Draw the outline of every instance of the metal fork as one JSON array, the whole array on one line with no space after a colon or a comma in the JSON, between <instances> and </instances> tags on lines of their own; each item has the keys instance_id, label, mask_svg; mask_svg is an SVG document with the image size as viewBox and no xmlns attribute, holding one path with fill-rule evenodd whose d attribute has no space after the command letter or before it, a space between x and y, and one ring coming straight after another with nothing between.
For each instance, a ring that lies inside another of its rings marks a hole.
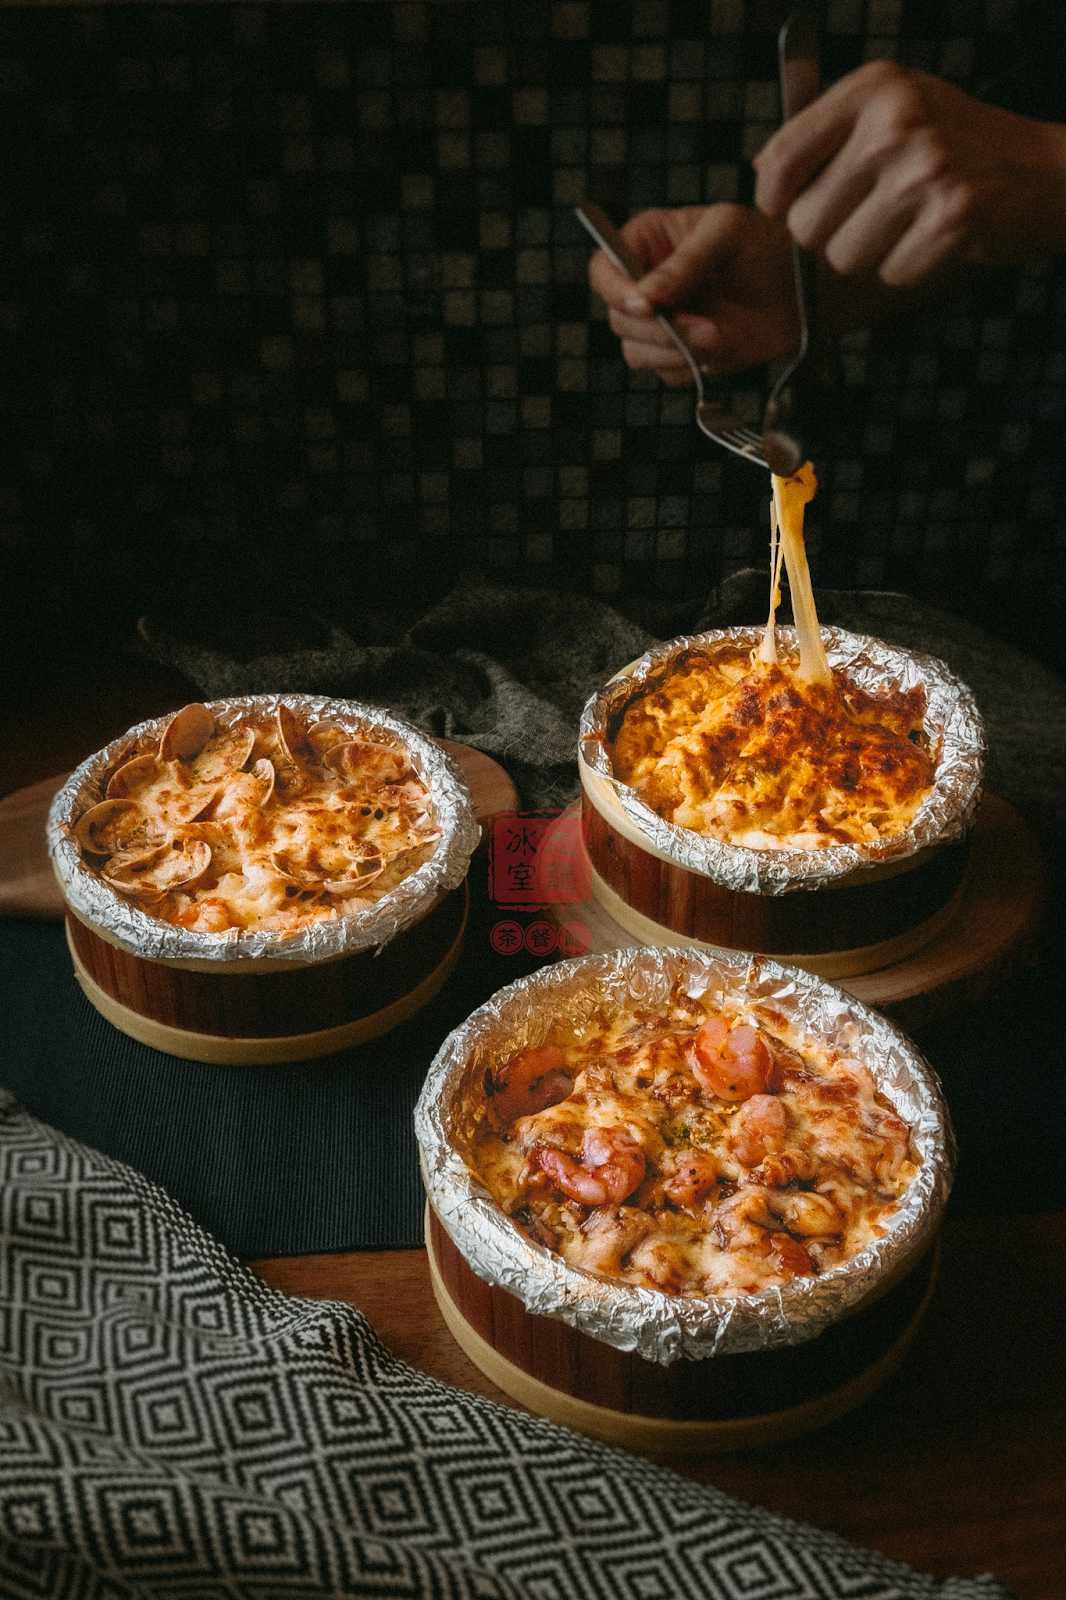
<instances>
[{"instance_id":1,"label":"metal fork","mask_svg":"<svg viewBox=\"0 0 1066 1600\"><path fill-rule=\"evenodd\" d=\"M687 361L697 388L696 418L701 430L713 441L781 477L793 476L821 445L826 419L826 403L833 386L833 363L818 320L816 266L813 254L792 242L795 287L801 334L799 349L775 382L765 409L761 434L706 396L703 374L694 354L667 312L656 312L657 319ZM818 96L820 80L820 56L817 14L812 4L800 4L784 24L779 37L779 61L783 120L788 120ZM636 282L645 270L601 208L588 202L576 208L576 216L613 263Z\"/></svg>"},{"instance_id":2,"label":"metal fork","mask_svg":"<svg viewBox=\"0 0 1066 1600\"><path fill-rule=\"evenodd\" d=\"M667 313L659 311L655 315L690 367L697 390L696 420L701 430L716 443L763 468L768 466L760 435L721 405L706 397L704 377L694 353ZM644 276L645 270L603 210L590 201L574 209L578 219L616 267L635 282Z\"/></svg>"},{"instance_id":3,"label":"metal fork","mask_svg":"<svg viewBox=\"0 0 1066 1600\"><path fill-rule=\"evenodd\" d=\"M800 334L800 348L776 380L764 411L762 445L772 473L782 477L793 476L819 449L828 418L827 407L833 388L833 358L822 333L818 313L816 260L812 253L792 240L791 249ZM812 4L800 4L781 27L778 44L783 123L816 99L820 85L820 51L817 12Z\"/></svg>"}]
</instances>

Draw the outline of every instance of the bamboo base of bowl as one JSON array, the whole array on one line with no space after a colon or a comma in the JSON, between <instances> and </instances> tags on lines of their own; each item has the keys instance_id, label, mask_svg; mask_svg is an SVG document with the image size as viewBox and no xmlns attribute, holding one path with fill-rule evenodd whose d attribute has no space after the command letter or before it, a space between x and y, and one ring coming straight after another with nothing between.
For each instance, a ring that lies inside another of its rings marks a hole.
<instances>
[{"instance_id":1,"label":"bamboo base of bowl","mask_svg":"<svg viewBox=\"0 0 1066 1600\"><path fill-rule=\"evenodd\" d=\"M969 871L940 926L934 926L927 940L910 952L900 952L886 964L862 973L828 973L793 955L792 963L820 972L863 1002L887 1013L908 1031L923 1027L962 1006L973 1003L1014 970L1024 958L1039 925L1045 894L1045 870L1039 845L1024 819L1010 804L994 793L986 793L976 820ZM598 898L548 909L557 921L582 920L589 934L588 951L599 954L619 948L692 943L666 929L647 927L641 932L615 918ZM575 825L581 802L574 802Z\"/></svg>"},{"instance_id":2,"label":"bamboo base of bowl","mask_svg":"<svg viewBox=\"0 0 1066 1600\"><path fill-rule=\"evenodd\" d=\"M660 1366L590 1338L557 1319L533 1315L509 1292L484 1282L470 1270L432 1209L426 1205L426 1239L433 1292L452 1337L477 1368L510 1397L537 1414L613 1444L637 1450L680 1455L723 1452L786 1440L828 1425L867 1399L897 1369L914 1339L933 1292L939 1260L938 1244L880 1297L810 1342L782 1349Z\"/></svg>"},{"instance_id":3,"label":"bamboo base of bowl","mask_svg":"<svg viewBox=\"0 0 1066 1600\"><path fill-rule=\"evenodd\" d=\"M875 971L907 958L928 944L949 925L961 902L965 885L964 878L946 902L932 914L913 926L873 943L835 950L812 951L762 948L767 943L787 944L787 940L768 941L755 936L751 942L753 951L802 968L828 980L837 981ZM654 920L628 904L600 875L590 860L588 866L593 898L612 921L640 944L706 948L741 948L736 945L716 945L679 932Z\"/></svg>"},{"instance_id":4,"label":"bamboo base of bowl","mask_svg":"<svg viewBox=\"0 0 1066 1600\"><path fill-rule=\"evenodd\" d=\"M646 943L677 943L744 950L774 957L833 980L878 969L906 957L936 936L951 918L967 873L972 835L898 859L864 865L818 889L774 895L729 889L705 874L685 868L662 853L626 814L612 785L579 760L585 844L596 898L615 921Z\"/></svg>"},{"instance_id":5,"label":"bamboo base of bowl","mask_svg":"<svg viewBox=\"0 0 1066 1600\"><path fill-rule=\"evenodd\" d=\"M420 1010L440 988L458 960L467 921L469 893L466 882L378 952L372 949L325 962L274 970L262 962L235 963L232 971L205 968L205 963L150 961L130 953L68 912L65 929L77 979L90 1004L117 1029L151 1047L185 1059L224 1065L261 1065L306 1060L374 1039Z\"/></svg>"}]
</instances>

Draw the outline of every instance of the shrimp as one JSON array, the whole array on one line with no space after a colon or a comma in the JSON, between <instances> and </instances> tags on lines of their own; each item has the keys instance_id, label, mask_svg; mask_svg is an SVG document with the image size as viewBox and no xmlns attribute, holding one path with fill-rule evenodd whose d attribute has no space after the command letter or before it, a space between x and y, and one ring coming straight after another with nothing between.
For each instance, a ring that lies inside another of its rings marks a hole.
<instances>
[{"instance_id":1,"label":"shrimp","mask_svg":"<svg viewBox=\"0 0 1066 1600\"><path fill-rule=\"evenodd\" d=\"M773 1264L781 1275L787 1279L815 1275L815 1269L810 1257L804 1247L787 1232L775 1232L770 1236L768 1254Z\"/></svg>"},{"instance_id":2,"label":"shrimp","mask_svg":"<svg viewBox=\"0 0 1066 1600\"><path fill-rule=\"evenodd\" d=\"M179 908L172 919L176 924L192 931L218 933L226 931L233 926L229 913L229 909L223 901L214 897L209 897L200 901L190 901L183 897L179 897Z\"/></svg>"},{"instance_id":3,"label":"shrimp","mask_svg":"<svg viewBox=\"0 0 1066 1600\"><path fill-rule=\"evenodd\" d=\"M567 1098L573 1090L573 1079L565 1072L566 1058L559 1046L541 1045L522 1050L511 1057L500 1071L492 1085L492 1103L505 1125L545 1109Z\"/></svg>"},{"instance_id":4,"label":"shrimp","mask_svg":"<svg viewBox=\"0 0 1066 1600\"><path fill-rule=\"evenodd\" d=\"M676 1205L685 1208L697 1207L712 1194L718 1184L718 1173L716 1165L710 1156L696 1152L684 1152L675 1157L673 1174L664 1184L664 1195Z\"/></svg>"},{"instance_id":5,"label":"shrimp","mask_svg":"<svg viewBox=\"0 0 1066 1600\"><path fill-rule=\"evenodd\" d=\"M772 1202L772 1208L781 1218L789 1232L806 1237L839 1238L844 1228L845 1220L837 1206L827 1196L814 1192L799 1191L776 1197Z\"/></svg>"},{"instance_id":6,"label":"shrimp","mask_svg":"<svg viewBox=\"0 0 1066 1600\"><path fill-rule=\"evenodd\" d=\"M692 1070L701 1087L722 1100L745 1100L763 1094L769 1085L773 1069L773 1059L768 1045L758 1030L748 1025L731 1027L722 1017L709 1017L697 1032L693 1043L691 1061Z\"/></svg>"},{"instance_id":7,"label":"shrimp","mask_svg":"<svg viewBox=\"0 0 1066 1600\"><path fill-rule=\"evenodd\" d=\"M621 1127L591 1127L585 1131L579 1160L553 1146L539 1145L534 1152L534 1159L555 1186L569 1198L588 1206L622 1203L643 1181L646 1167L644 1152L633 1136Z\"/></svg>"},{"instance_id":8,"label":"shrimp","mask_svg":"<svg viewBox=\"0 0 1066 1600\"><path fill-rule=\"evenodd\" d=\"M738 1161L746 1168L757 1167L767 1155L781 1150L784 1144L787 1127L786 1111L780 1100L769 1094L758 1093L745 1100L734 1120L728 1142Z\"/></svg>"}]
</instances>

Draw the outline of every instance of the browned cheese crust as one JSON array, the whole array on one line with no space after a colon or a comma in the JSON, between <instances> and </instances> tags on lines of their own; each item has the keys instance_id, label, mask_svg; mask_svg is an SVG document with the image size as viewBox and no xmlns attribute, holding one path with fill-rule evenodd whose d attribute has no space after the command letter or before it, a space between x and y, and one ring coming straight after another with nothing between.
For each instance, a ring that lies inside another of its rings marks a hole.
<instances>
[{"instance_id":1,"label":"browned cheese crust","mask_svg":"<svg viewBox=\"0 0 1066 1600\"><path fill-rule=\"evenodd\" d=\"M727 1011L711 1012L678 990L668 1008L631 1007L574 1027L555 1025L544 1045L520 1052L485 1071L486 1109L475 1140L475 1167L495 1200L519 1229L575 1266L673 1295L695 1297L748 1294L838 1267L881 1236L918 1167L909 1130L859 1061L819 1047L780 1017L776 1025Z\"/></svg>"},{"instance_id":2,"label":"browned cheese crust","mask_svg":"<svg viewBox=\"0 0 1066 1600\"><path fill-rule=\"evenodd\" d=\"M225 933L235 929L293 932L314 922L337 919L374 904L430 857L440 837L427 790L401 741L385 733L362 737L327 719L309 724L283 706L277 716L237 711L214 718L202 707L185 708L170 728L192 725L192 738L168 735L129 746L107 777L104 796L73 824L85 864L120 894L162 920L196 932Z\"/></svg>"},{"instance_id":3,"label":"browned cheese crust","mask_svg":"<svg viewBox=\"0 0 1066 1600\"><path fill-rule=\"evenodd\" d=\"M832 689L802 681L790 667L752 661L750 652L730 647L713 654L691 648L678 656L662 679L634 698L626 709L611 749L612 771L665 820L727 842L757 848L815 849L839 843L872 844L907 828L932 786L935 764L923 726L925 695L920 686L907 692L889 686L875 697L835 673Z\"/></svg>"}]
</instances>

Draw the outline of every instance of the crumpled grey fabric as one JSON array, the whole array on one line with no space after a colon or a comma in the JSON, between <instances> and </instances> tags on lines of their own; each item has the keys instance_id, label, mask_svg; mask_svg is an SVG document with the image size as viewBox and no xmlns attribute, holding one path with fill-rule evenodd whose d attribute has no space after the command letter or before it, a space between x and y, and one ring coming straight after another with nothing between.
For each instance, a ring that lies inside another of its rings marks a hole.
<instances>
[{"instance_id":1,"label":"crumpled grey fabric","mask_svg":"<svg viewBox=\"0 0 1066 1600\"><path fill-rule=\"evenodd\" d=\"M657 641L647 630L600 601L553 591L478 584L456 588L393 645L361 646L340 627L332 628L329 646L239 661L150 625L143 630L152 657L185 673L206 697L290 690L340 695L384 705L407 716L426 732L463 741L501 760L516 780L525 805L564 805L576 792L576 732L582 704L610 675ZM1066 821L1066 682L1016 648L994 639L970 623L900 593L818 589L821 620L939 656L973 689L989 734L988 784L1020 809L1049 847L1060 849ZM767 612L767 578L764 572L745 568L712 592L698 617L684 624L684 632L759 621Z\"/></svg>"},{"instance_id":2,"label":"crumpled grey fabric","mask_svg":"<svg viewBox=\"0 0 1066 1600\"><path fill-rule=\"evenodd\" d=\"M464 742L500 760L514 778L527 806L564 805L576 791L576 728L585 699L599 682L649 647L654 637L604 604L556 592L477 585L455 589L393 645L362 646L340 627L331 627L328 646L239 661L144 622L141 630L153 658L186 674L207 698L250 693L307 690L384 705L407 717L427 733Z\"/></svg>"},{"instance_id":3,"label":"crumpled grey fabric","mask_svg":"<svg viewBox=\"0 0 1066 1600\"><path fill-rule=\"evenodd\" d=\"M815 1600L1011 1600L992 1577L938 1581L816 1529L773 1515L549 1424L431 1380L389 1355L362 1314L348 1304L302 1300L272 1291L142 1175L48 1128L0 1095L0 1529L0 1594L10 1600L262 1600L355 1596L426 1600L597 1600L609 1595L659 1600Z\"/></svg>"}]
</instances>

